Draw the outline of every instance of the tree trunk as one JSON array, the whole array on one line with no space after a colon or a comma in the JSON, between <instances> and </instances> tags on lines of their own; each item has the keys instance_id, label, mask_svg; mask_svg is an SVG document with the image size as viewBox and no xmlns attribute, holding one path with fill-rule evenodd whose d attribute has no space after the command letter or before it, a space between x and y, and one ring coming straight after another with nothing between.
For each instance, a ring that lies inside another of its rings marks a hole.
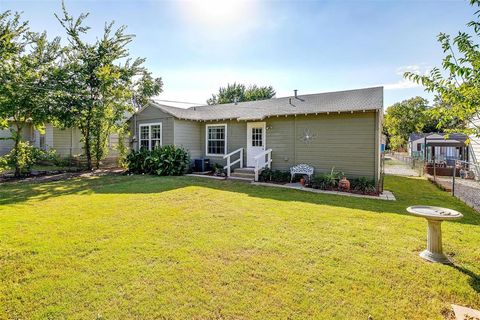
<instances>
[{"instance_id":1,"label":"tree trunk","mask_svg":"<svg viewBox=\"0 0 480 320\"><path fill-rule=\"evenodd\" d=\"M21 141L21 127L17 122L16 126L16 130L17 129L13 136L14 136L14 151L15 165L14 163L15 169L14 176L16 177L20 177L21 175L21 168L20 168L18 159L19 153L19 145Z\"/></svg>"}]
</instances>

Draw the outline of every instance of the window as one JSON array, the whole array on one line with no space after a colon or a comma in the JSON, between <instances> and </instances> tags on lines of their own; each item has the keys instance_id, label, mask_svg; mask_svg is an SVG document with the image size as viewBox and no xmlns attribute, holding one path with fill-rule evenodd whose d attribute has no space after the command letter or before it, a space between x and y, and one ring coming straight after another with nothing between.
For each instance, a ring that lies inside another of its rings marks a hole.
<instances>
[{"instance_id":1,"label":"window","mask_svg":"<svg viewBox=\"0 0 480 320\"><path fill-rule=\"evenodd\" d=\"M263 128L252 128L252 147L262 147L263 145Z\"/></svg>"},{"instance_id":2,"label":"window","mask_svg":"<svg viewBox=\"0 0 480 320\"><path fill-rule=\"evenodd\" d=\"M158 147L162 146L162 123L156 123L154 124L143 124L139 126L139 136L140 148L145 148L149 150L152 150Z\"/></svg>"},{"instance_id":3,"label":"window","mask_svg":"<svg viewBox=\"0 0 480 320\"><path fill-rule=\"evenodd\" d=\"M227 129L226 124L219 125L206 125L206 141L207 139L206 147L206 151L207 155L222 155L226 154L227 146L226 147Z\"/></svg>"},{"instance_id":4,"label":"window","mask_svg":"<svg viewBox=\"0 0 480 320\"><path fill-rule=\"evenodd\" d=\"M417 151L422 151L422 144L418 143L417 146Z\"/></svg>"}]
</instances>

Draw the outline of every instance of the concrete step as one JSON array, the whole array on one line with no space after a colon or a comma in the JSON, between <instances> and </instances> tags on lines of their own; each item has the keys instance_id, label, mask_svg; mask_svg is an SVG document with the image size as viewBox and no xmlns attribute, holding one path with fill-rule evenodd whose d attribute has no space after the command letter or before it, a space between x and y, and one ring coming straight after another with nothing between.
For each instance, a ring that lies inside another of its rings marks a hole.
<instances>
[{"instance_id":1,"label":"concrete step","mask_svg":"<svg viewBox=\"0 0 480 320\"><path fill-rule=\"evenodd\" d=\"M244 178L253 180L255 176L254 173L244 173L236 171L231 174L231 177Z\"/></svg>"},{"instance_id":2,"label":"concrete step","mask_svg":"<svg viewBox=\"0 0 480 320\"><path fill-rule=\"evenodd\" d=\"M249 167L245 167L243 168L238 168L234 169L234 172L237 173L245 173L254 174L254 168Z\"/></svg>"},{"instance_id":3,"label":"concrete step","mask_svg":"<svg viewBox=\"0 0 480 320\"><path fill-rule=\"evenodd\" d=\"M231 176L227 179L231 180L235 180L249 182L253 182L254 180L254 178L247 178L239 177Z\"/></svg>"}]
</instances>

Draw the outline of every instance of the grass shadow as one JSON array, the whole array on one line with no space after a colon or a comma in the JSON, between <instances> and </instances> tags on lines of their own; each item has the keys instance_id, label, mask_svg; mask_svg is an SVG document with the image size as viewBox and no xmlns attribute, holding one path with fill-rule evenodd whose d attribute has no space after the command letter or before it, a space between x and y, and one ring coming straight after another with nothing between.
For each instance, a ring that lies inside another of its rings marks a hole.
<instances>
[{"instance_id":1,"label":"grass shadow","mask_svg":"<svg viewBox=\"0 0 480 320\"><path fill-rule=\"evenodd\" d=\"M186 187L194 186L245 194L251 197L278 200L276 201L300 202L341 207L383 213L406 214L406 207L420 204L447 207L460 211L464 214L464 218L453 223L480 225L480 215L462 202L437 188L429 182L423 179L410 177L390 176L385 176L385 188L394 192L398 201L389 201L333 195L311 193L297 190L260 186L254 186L244 182L206 179L207 178L183 177L163 177L136 175L132 176L112 175L100 176L102 177L74 178L67 180L36 184L18 183L0 185L0 205L17 204L31 200L42 201L54 197L72 194L88 194L92 193L107 194L134 194L159 193Z\"/></svg>"},{"instance_id":2,"label":"grass shadow","mask_svg":"<svg viewBox=\"0 0 480 320\"><path fill-rule=\"evenodd\" d=\"M464 274L470 277L469 282L470 286L478 293L480 293L480 276L470 270L458 265L452 264L454 265L450 265L451 267Z\"/></svg>"}]
</instances>

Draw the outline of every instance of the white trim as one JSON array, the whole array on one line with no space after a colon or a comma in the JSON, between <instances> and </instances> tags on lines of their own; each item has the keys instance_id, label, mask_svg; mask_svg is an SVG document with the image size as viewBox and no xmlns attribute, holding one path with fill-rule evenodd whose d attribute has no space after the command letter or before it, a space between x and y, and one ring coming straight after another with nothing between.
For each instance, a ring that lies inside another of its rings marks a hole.
<instances>
[{"instance_id":1,"label":"white trim","mask_svg":"<svg viewBox=\"0 0 480 320\"><path fill-rule=\"evenodd\" d=\"M267 132L266 131L266 122L248 122L247 125L247 139L246 154L246 158L247 166L251 165L253 164L249 164L248 160L249 154L249 148L251 148L252 140L251 130L254 125L260 125L260 123L263 127L262 134L263 135L262 139L262 143L263 151L267 150L266 139Z\"/></svg>"},{"instance_id":2,"label":"white trim","mask_svg":"<svg viewBox=\"0 0 480 320\"><path fill-rule=\"evenodd\" d=\"M218 124L206 124L205 131L205 152L206 156L223 156L227 154L228 150L227 141L228 143L228 137L227 133L228 131L227 124L225 123L220 123ZM215 126L224 126L225 128L225 142L224 153L222 154L212 154L208 153L208 128Z\"/></svg>"},{"instance_id":3,"label":"white trim","mask_svg":"<svg viewBox=\"0 0 480 320\"><path fill-rule=\"evenodd\" d=\"M148 139L148 150L152 151L152 132L151 127L159 125L160 127L160 147L163 146L163 123L161 122L158 122L154 123L149 123L139 124L138 137L138 150L140 150L142 146L141 144L142 140L147 140L145 139L141 139L142 127L147 127L149 128Z\"/></svg>"}]
</instances>

